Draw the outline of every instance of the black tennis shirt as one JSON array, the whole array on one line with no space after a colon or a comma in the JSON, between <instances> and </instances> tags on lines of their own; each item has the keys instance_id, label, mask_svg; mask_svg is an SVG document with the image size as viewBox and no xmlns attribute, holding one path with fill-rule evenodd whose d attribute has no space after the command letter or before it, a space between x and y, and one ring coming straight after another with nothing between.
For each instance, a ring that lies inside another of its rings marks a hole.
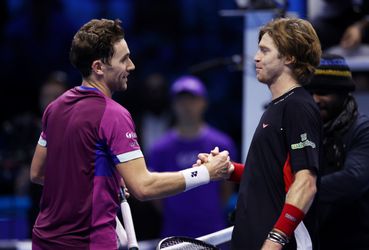
<instances>
[{"instance_id":1,"label":"black tennis shirt","mask_svg":"<svg viewBox=\"0 0 369 250\"><path fill-rule=\"evenodd\" d=\"M255 250L260 248L278 219L284 205L286 194L293 180L293 174L306 168L317 174L320 161L320 151L322 136L322 125L319 110L312 97L303 87L297 87L271 102L261 118L253 137L247 157L244 172L241 180L237 205L235 226L232 237L232 249ZM317 222L315 202L305 217L298 233L303 244L312 244L316 250L317 242ZM295 235L283 249L296 249L296 229Z\"/></svg>"}]
</instances>

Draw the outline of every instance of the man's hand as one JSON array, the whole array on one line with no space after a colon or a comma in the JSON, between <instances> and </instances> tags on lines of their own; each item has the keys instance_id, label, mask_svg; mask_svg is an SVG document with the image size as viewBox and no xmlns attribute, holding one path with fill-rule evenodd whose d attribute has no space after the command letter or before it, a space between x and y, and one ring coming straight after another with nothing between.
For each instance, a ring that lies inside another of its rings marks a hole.
<instances>
[{"instance_id":1,"label":"man's hand","mask_svg":"<svg viewBox=\"0 0 369 250\"><path fill-rule=\"evenodd\" d=\"M216 147L209 153L202 153L198 154L198 158L196 163L192 165L194 166L192 167L197 167L201 165L207 165L205 164L209 162L209 160L220 154L219 152L219 148L217 147ZM221 179L229 179L230 176L234 170L234 167L232 163L230 161L228 165L228 170L226 174L225 172L225 168L223 168L222 172L221 172L217 174L222 176ZM212 178L211 174L210 174L210 178ZM228 160L230 160L229 157L228 155ZM224 151L222 152L226 152L228 151ZM209 172L210 173L210 169Z\"/></svg>"},{"instance_id":2,"label":"man's hand","mask_svg":"<svg viewBox=\"0 0 369 250\"><path fill-rule=\"evenodd\" d=\"M128 199L130 196L130 192L129 194L128 188L127 188L123 178L120 178L120 185L124 190L125 194L124 192L126 198Z\"/></svg>"},{"instance_id":3,"label":"man's hand","mask_svg":"<svg viewBox=\"0 0 369 250\"><path fill-rule=\"evenodd\" d=\"M200 153L199 152L197 161L194 165L193 163L193 167L199 166L205 163L207 163L210 156L210 155L214 156L219 154L219 149L220 148L216 147L212 150L211 150L210 154L208 153Z\"/></svg>"},{"instance_id":4,"label":"man's hand","mask_svg":"<svg viewBox=\"0 0 369 250\"><path fill-rule=\"evenodd\" d=\"M228 179L231 173L231 171L233 171L231 162L230 161L229 155L228 151L225 151L219 152L219 149L216 147L215 149L211 151L211 155L210 153L205 161L200 163L200 165L202 164L206 166L209 172L210 179L213 180ZM193 164L196 165L198 164Z\"/></svg>"}]
</instances>

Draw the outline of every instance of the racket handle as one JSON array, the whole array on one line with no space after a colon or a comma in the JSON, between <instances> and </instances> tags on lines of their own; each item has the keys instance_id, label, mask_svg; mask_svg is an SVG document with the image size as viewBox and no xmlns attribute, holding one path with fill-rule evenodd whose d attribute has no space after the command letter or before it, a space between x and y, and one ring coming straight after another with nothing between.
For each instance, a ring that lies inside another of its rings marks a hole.
<instances>
[{"instance_id":1,"label":"racket handle","mask_svg":"<svg viewBox=\"0 0 369 250\"><path fill-rule=\"evenodd\" d=\"M126 232L122 225L117 217L115 218L116 220L116 232L117 234L121 245L126 245L128 244L128 240Z\"/></svg>"},{"instance_id":2,"label":"racket handle","mask_svg":"<svg viewBox=\"0 0 369 250\"><path fill-rule=\"evenodd\" d=\"M128 249L133 250L138 250L138 245L135 233L134 226L133 222L130 208L128 203L126 200L122 200L124 201L121 204L121 208L123 219L125 229L127 234L128 242Z\"/></svg>"}]
</instances>

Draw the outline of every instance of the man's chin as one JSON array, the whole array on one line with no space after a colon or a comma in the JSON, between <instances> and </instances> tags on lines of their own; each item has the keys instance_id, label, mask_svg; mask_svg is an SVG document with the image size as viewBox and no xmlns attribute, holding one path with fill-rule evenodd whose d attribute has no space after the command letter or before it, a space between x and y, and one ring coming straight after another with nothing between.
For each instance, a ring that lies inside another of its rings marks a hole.
<instances>
[{"instance_id":1,"label":"man's chin","mask_svg":"<svg viewBox=\"0 0 369 250\"><path fill-rule=\"evenodd\" d=\"M265 78L264 80L262 77L257 77L257 80L261 83L266 84Z\"/></svg>"},{"instance_id":2,"label":"man's chin","mask_svg":"<svg viewBox=\"0 0 369 250\"><path fill-rule=\"evenodd\" d=\"M123 83L120 87L119 91L126 91L128 86L127 85L126 83Z\"/></svg>"}]
</instances>

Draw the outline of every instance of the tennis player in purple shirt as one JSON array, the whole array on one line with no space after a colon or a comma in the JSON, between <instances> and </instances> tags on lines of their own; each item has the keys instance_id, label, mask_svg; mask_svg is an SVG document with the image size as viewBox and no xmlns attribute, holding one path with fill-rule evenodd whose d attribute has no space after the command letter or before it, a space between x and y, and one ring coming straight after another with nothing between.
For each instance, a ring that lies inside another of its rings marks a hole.
<instances>
[{"instance_id":1,"label":"tennis player in purple shirt","mask_svg":"<svg viewBox=\"0 0 369 250\"><path fill-rule=\"evenodd\" d=\"M81 86L69 90L49 105L44 113L42 121L42 132L31 165L31 180L44 186L40 206L40 212L34 226L31 249L117 249L117 238L115 232L115 217L119 206L118 193L122 177L131 194L140 200L154 199L176 194L215 180L228 178L232 166L229 161L228 152L224 151L212 158L210 162L199 167L185 169L179 172L154 173L148 171L137 139L134 123L129 112L110 98L113 92L127 90L127 76L135 67L130 58L130 53L119 20L94 19L81 27L73 39L70 54L71 63L81 72L83 79Z\"/></svg>"}]
</instances>

